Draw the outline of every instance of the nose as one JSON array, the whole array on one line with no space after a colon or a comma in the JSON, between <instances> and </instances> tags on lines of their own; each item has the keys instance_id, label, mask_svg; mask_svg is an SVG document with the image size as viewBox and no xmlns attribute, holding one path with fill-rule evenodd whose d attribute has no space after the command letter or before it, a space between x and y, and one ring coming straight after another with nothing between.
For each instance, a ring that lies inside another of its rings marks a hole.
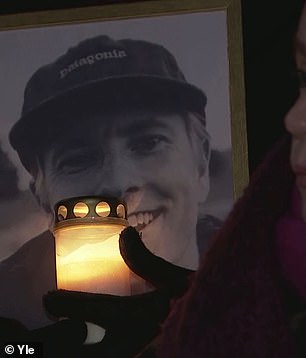
<instances>
[{"instance_id":1,"label":"nose","mask_svg":"<svg viewBox=\"0 0 306 358\"><path fill-rule=\"evenodd\" d=\"M140 173L131 160L128 159L124 154L120 153L109 153L105 155L101 171L98 175L99 181L99 193L102 195L119 197L127 201L129 196L140 190L141 185L141 180Z\"/></svg>"},{"instance_id":2,"label":"nose","mask_svg":"<svg viewBox=\"0 0 306 358\"><path fill-rule=\"evenodd\" d=\"M286 115L284 120L286 129L292 136L300 138L302 137L306 137L306 94L304 93L305 94L301 94L295 103Z\"/></svg>"}]
</instances>

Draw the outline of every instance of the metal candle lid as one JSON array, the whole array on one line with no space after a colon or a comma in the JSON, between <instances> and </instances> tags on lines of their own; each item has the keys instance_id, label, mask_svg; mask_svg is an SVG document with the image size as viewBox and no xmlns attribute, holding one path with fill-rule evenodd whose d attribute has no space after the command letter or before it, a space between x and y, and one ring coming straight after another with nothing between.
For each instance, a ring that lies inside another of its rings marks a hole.
<instances>
[{"instance_id":1,"label":"metal candle lid","mask_svg":"<svg viewBox=\"0 0 306 358\"><path fill-rule=\"evenodd\" d=\"M128 222L126 218L126 212L127 212L125 203L121 200L115 197L99 196L82 196L62 200L54 206L54 219L55 217L54 231L62 227L83 224L111 224L115 225L118 224L128 226Z\"/></svg>"}]
</instances>

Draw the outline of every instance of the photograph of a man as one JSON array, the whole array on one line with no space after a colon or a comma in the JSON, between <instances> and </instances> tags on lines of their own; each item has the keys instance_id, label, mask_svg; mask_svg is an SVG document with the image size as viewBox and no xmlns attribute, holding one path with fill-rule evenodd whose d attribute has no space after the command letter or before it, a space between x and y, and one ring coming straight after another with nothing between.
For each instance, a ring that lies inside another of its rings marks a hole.
<instances>
[{"instance_id":1,"label":"photograph of a man","mask_svg":"<svg viewBox=\"0 0 306 358\"><path fill-rule=\"evenodd\" d=\"M17 170L17 182L14 200L1 201L6 220L0 225L2 239L0 251L5 243L7 248L0 262L0 316L14 318L31 328L40 327L51 322L42 305L42 296L56 287L54 238L52 234L54 203L67 198L86 195L106 195L119 197L127 203L129 224L139 231L146 246L155 254L177 265L195 270L213 235L231 206L233 182L231 170L230 123L226 42L226 19L224 14L207 13L126 21L59 26L0 34L0 41L7 50L4 57L3 77L10 79L11 86L0 86L2 106L1 133L1 145L7 158ZM203 25L208 28L206 40L187 43ZM30 182L21 184L21 171L29 173ZM165 22L173 30L166 33L157 25ZM172 34L182 30L182 37L179 42ZM5 211L8 201L12 210ZM212 42L210 32L215 35ZM29 53L25 48L33 48ZM15 239L15 231L20 236ZM53 43L56 37L59 43Z\"/></svg>"},{"instance_id":2,"label":"photograph of a man","mask_svg":"<svg viewBox=\"0 0 306 358\"><path fill-rule=\"evenodd\" d=\"M209 176L208 167L210 152L209 135L206 130L205 114L206 96L201 90L186 81L172 54L162 46L145 41L126 39L116 41L107 36L101 35L81 42L75 47L71 48L54 62L39 69L27 83L21 117L10 133L11 144L17 151L22 163L32 176L31 189L39 204L48 215L50 232L53 226L53 207L60 200L71 197L87 195L108 195L123 198L127 204L129 223L141 232L143 241L152 252L177 265L193 269L197 269L199 257L196 229L200 204L204 203L209 191ZM43 317L34 317L31 307L39 304L40 297L48 290L55 287L54 276L54 253L52 235L46 233L31 240L12 256L3 262L1 268L1 282L9 281L7 291L12 294L11 290L18 292L23 283L34 282L32 291L24 287L23 298L27 303L28 311L24 311L22 301L10 313L19 317L15 309L22 311L24 320L30 311L33 318L43 324ZM5 314L6 305L1 302L1 314ZM3 291L1 298L8 299Z\"/></svg>"}]
</instances>

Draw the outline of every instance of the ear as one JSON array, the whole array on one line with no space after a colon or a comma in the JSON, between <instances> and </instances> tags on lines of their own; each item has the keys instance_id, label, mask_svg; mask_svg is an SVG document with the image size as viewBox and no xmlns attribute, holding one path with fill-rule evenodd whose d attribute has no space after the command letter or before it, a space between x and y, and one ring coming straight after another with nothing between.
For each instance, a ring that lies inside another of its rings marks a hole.
<instances>
[{"instance_id":1,"label":"ear","mask_svg":"<svg viewBox=\"0 0 306 358\"><path fill-rule=\"evenodd\" d=\"M199 203L204 203L207 198L210 188L209 166L211 150L210 149L210 144L208 139L204 139L202 143L200 150L201 151L200 155L199 176Z\"/></svg>"},{"instance_id":2,"label":"ear","mask_svg":"<svg viewBox=\"0 0 306 358\"><path fill-rule=\"evenodd\" d=\"M200 187L198 200L200 204L206 201L210 188L210 182L209 173L208 162L207 165L205 172L201 175L199 177L199 185Z\"/></svg>"},{"instance_id":3,"label":"ear","mask_svg":"<svg viewBox=\"0 0 306 358\"><path fill-rule=\"evenodd\" d=\"M49 228L53 227L53 212L49 205L48 206L48 202L46 199L46 194L43 187L36 182L33 178L30 182L29 187L40 208L41 208L46 215L48 219L48 224Z\"/></svg>"}]
</instances>

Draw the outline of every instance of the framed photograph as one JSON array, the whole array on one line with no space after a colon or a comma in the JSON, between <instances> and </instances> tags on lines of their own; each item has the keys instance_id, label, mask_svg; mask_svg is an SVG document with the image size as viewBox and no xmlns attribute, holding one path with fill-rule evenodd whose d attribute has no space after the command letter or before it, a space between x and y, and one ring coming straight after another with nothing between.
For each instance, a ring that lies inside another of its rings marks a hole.
<instances>
[{"instance_id":1,"label":"framed photograph","mask_svg":"<svg viewBox=\"0 0 306 358\"><path fill-rule=\"evenodd\" d=\"M0 169L1 177L0 200L0 261L7 262L43 233L52 228L52 208L55 202L70 196L111 194L121 196L127 201L131 225L139 227L146 242L146 235L158 235L162 230L170 241L161 248L151 238L147 240L149 248L155 253L183 266L195 267L194 261L199 259L182 242L169 239L182 235L193 236L197 229L197 243L200 256L206 249L214 228L219 227L248 181L247 145L245 115L240 0L157 0L132 3L4 16L0 17L0 106L1 110L0 125ZM42 314L34 320L24 318L25 322L37 327L43 321ZM129 200L133 197L134 203L129 205ZM147 124L138 125L140 120Z\"/></svg>"}]
</instances>

